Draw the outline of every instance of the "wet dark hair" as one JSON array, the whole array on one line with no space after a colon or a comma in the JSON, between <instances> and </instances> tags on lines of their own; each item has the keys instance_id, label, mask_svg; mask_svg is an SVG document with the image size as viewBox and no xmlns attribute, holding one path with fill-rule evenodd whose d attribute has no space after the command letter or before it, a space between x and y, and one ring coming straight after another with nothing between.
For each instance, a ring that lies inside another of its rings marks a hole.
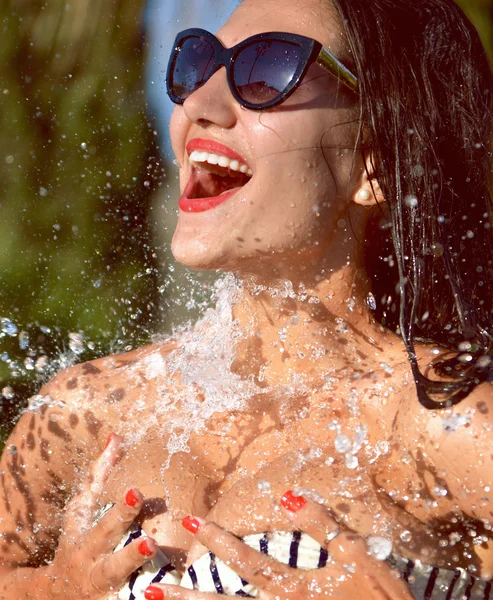
<instances>
[{"instance_id":1,"label":"wet dark hair","mask_svg":"<svg viewBox=\"0 0 493 600\"><path fill-rule=\"evenodd\" d=\"M481 382L493 379L493 261L492 208L490 191L493 78L486 54L475 29L458 6L451 0L329 0L339 12L360 87L361 109L361 133L376 170L376 176L388 205L389 216L379 218L383 240L388 241L367 266L372 277L376 319L401 334L408 352L420 401L426 408L443 408L457 404ZM452 358L442 357L433 366L442 377L432 379L421 373L414 351L417 340L438 344L452 351ZM369 239L378 238L373 231Z\"/></svg>"}]
</instances>

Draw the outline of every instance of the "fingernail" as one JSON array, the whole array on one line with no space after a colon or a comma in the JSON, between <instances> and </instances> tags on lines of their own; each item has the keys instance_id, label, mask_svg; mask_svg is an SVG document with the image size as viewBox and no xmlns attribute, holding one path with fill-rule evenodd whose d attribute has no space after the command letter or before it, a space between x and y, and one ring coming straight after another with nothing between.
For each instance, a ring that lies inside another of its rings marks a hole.
<instances>
[{"instance_id":1,"label":"fingernail","mask_svg":"<svg viewBox=\"0 0 493 600\"><path fill-rule=\"evenodd\" d=\"M164 593L160 588L150 585L152 586L147 587L144 593L145 598L148 600L164 600Z\"/></svg>"},{"instance_id":2,"label":"fingernail","mask_svg":"<svg viewBox=\"0 0 493 600\"><path fill-rule=\"evenodd\" d=\"M149 546L148 541L146 538L145 540L141 541L138 546L138 551L140 555L146 557L150 556L154 553Z\"/></svg>"},{"instance_id":3,"label":"fingernail","mask_svg":"<svg viewBox=\"0 0 493 600\"><path fill-rule=\"evenodd\" d=\"M112 441L116 436L116 434L115 433L111 433L110 436L109 436L105 446L105 448L106 450Z\"/></svg>"},{"instance_id":4,"label":"fingernail","mask_svg":"<svg viewBox=\"0 0 493 600\"><path fill-rule=\"evenodd\" d=\"M281 499L281 505L285 508L291 512L295 513L299 511L306 504L306 500L302 496L298 496L294 495L293 491L289 490L283 495Z\"/></svg>"},{"instance_id":5,"label":"fingernail","mask_svg":"<svg viewBox=\"0 0 493 600\"><path fill-rule=\"evenodd\" d=\"M191 516L186 516L182 521L182 526L190 532L190 533L195 534L197 533L200 527L200 522L199 524L198 520Z\"/></svg>"},{"instance_id":6,"label":"fingernail","mask_svg":"<svg viewBox=\"0 0 493 600\"><path fill-rule=\"evenodd\" d=\"M124 500L126 504L130 507L135 507L139 501L139 498L133 489L130 489L126 492Z\"/></svg>"}]
</instances>

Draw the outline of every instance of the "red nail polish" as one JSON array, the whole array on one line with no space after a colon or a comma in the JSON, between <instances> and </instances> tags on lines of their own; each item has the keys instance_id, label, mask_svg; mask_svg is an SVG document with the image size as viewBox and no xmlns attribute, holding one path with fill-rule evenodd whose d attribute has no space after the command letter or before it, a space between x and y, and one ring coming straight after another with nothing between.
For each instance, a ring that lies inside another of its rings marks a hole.
<instances>
[{"instance_id":1,"label":"red nail polish","mask_svg":"<svg viewBox=\"0 0 493 600\"><path fill-rule=\"evenodd\" d=\"M126 492L124 500L127 505L134 508L139 501L139 497L138 497L133 489L130 489Z\"/></svg>"},{"instance_id":2,"label":"red nail polish","mask_svg":"<svg viewBox=\"0 0 493 600\"><path fill-rule=\"evenodd\" d=\"M164 600L164 593L160 588L150 585L152 586L147 587L144 593L146 600Z\"/></svg>"},{"instance_id":3,"label":"red nail polish","mask_svg":"<svg viewBox=\"0 0 493 600\"><path fill-rule=\"evenodd\" d=\"M285 508L291 512L295 513L299 511L306 504L306 500L301 496L297 496L290 490L283 495L281 499L281 505Z\"/></svg>"},{"instance_id":4,"label":"red nail polish","mask_svg":"<svg viewBox=\"0 0 493 600\"><path fill-rule=\"evenodd\" d=\"M151 556L154 552L150 549L147 538L146 540L141 541L138 546L138 551L140 555L146 557Z\"/></svg>"},{"instance_id":5,"label":"red nail polish","mask_svg":"<svg viewBox=\"0 0 493 600\"><path fill-rule=\"evenodd\" d=\"M109 436L105 446L105 449L108 448L109 445L116 435L115 433L111 433L110 436Z\"/></svg>"},{"instance_id":6,"label":"red nail polish","mask_svg":"<svg viewBox=\"0 0 493 600\"><path fill-rule=\"evenodd\" d=\"M182 526L190 532L190 533L195 534L197 533L200 527L199 521L191 516L187 516L183 519L182 524Z\"/></svg>"}]
</instances>

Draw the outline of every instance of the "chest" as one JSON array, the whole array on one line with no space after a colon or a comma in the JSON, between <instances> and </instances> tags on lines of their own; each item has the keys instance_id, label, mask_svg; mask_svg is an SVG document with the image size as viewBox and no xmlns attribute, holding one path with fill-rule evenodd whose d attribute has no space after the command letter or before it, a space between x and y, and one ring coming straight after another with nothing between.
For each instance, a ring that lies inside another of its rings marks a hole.
<instances>
[{"instance_id":1,"label":"chest","mask_svg":"<svg viewBox=\"0 0 493 600\"><path fill-rule=\"evenodd\" d=\"M235 410L212 415L205 426L194 428L187 420L188 415L180 416L183 427L166 428L150 413L141 415L141 422L146 423L145 435L128 434L126 454L115 470L107 490L107 500L115 500L131 486L140 489L146 499L142 516L145 531L155 538L177 565L183 564L190 549L190 537L181 526L181 520L188 514L210 516L220 524L240 535L276 529L289 530L292 525L281 517L277 502L285 490L297 487L325 500L326 504L351 528L365 535L381 535L391 538L402 554L436 561L437 551L450 563L445 551L439 551L440 531L451 509L447 497L431 493L441 485L440 476L428 469L422 474L412 448L404 447L395 418L373 410L371 404L354 417L343 394L320 401L299 397L282 402L264 397L253 398L247 410Z\"/></svg>"}]
</instances>

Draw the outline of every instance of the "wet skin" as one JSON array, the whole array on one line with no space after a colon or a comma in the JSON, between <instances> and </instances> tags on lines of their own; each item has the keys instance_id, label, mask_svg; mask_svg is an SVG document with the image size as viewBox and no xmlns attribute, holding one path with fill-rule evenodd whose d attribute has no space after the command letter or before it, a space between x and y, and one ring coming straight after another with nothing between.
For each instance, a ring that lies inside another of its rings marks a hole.
<instances>
[{"instance_id":1,"label":"wet skin","mask_svg":"<svg viewBox=\"0 0 493 600\"><path fill-rule=\"evenodd\" d=\"M252 399L241 412L213 415L205 430L190 436L190 453L176 453L168 470L161 472L167 454L162 429L159 425L145 427L145 436L136 442L144 423L149 423L162 401L159 386L145 378L149 355L165 356L171 347L155 345L120 357L113 357L74 367L58 376L42 392L67 404L63 409L54 407L23 415L2 458L3 533L2 556L15 563L40 563L53 553L62 519L64 499L77 487L87 466L102 450L109 433L116 430L126 436L125 455L113 473L102 503L119 498L128 487L138 487L145 496L144 528L178 564L186 558L191 538L179 525L186 513L211 518L239 535L275 529L290 530L290 523L277 510L281 494L294 485L315 492L349 526L364 535L378 534L392 537L395 551L439 565L454 567L474 565L485 575L491 574L489 543L472 547L470 531L489 536L479 521L493 518L484 490L493 461L484 432L491 418L482 403L485 397L481 390L470 396L456 413L472 415L471 423L452 434L444 432L441 418L419 408L405 360L391 360L395 373L387 375L369 359L360 365L366 375L353 381L354 365L346 364L334 378L329 396L325 390L279 402L267 396ZM335 431L328 426L337 419L346 435L353 439L355 425L368 425L368 442L358 454L359 468L348 469L334 447ZM348 381L360 399L358 417L352 417L347 407ZM465 538L466 543L440 548L440 541L454 539L453 533ZM388 440L388 453L377 456L378 441ZM136 409L144 389L147 401L144 410ZM411 542L400 542L402 531L411 531ZM268 493L258 488L263 480L271 484Z\"/></svg>"},{"instance_id":2,"label":"wet skin","mask_svg":"<svg viewBox=\"0 0 493 600\"><path fill-rule=\"evenodd\" d=\"M231 369L239 378L255 380L258 391L236 410L217 412L188 439L189 452L175 453L167 470L162 468L168 457L166 424L188 417L189 398L210 402L200 385L187 386L179 373L170 383L166 362L182 341L157 344L121 356L102 359L64 371L40 392L56 404L23 414L6 446L1 465L1 526L0 555L12 564L40 565L54 554L63 518L63 505L78 487L92 462L101 452L110 433L117 431L125 440L125 454L113 472L101 503L119 498L128 487L138 487L145 497L144 528L179 565L202 550L191 547L191 537L179 524L184 515L209 516L238 535L292 527L276 508L283 492L297 486L317 493L342 521L361 534L392 537L395 552L441 566L472 566L485 577L493 576L493 556L487 524L493 519L488 490L493 476L491 386L482 385L453 411L437 414L420 408L402 341L373 323L365 300L369 287L361 266L362 236L355 236L369 214L355 204L351 227L341 222L364 181L364 165L349 151L355 144L357 107L329 76L314 69L298 92L280 110L262 114L241 110L228 93L224 73L219 72L174 113L172 127L173 145L182 167L182 189L191 171L185 149L189 140L199 137L217 140L240 152L252 165L254 176L237 197L201 215L181 214L173 245L176 256L189 267L233 269L243 282L243 294L232 308L239 327L246 334L239 339ZM315 37L344 60L345 50L337 25L326 14L321 18L319 1L245 1L219 35L227 46L260 31L291 31ZM347 468L344 456L336 451L334 420L351 440L358 426L367 426L367 443L357 454L359 466ZM466 415L469 421L452 434L444 430L443 417ZM424 371L435 355L422 346L417 351ZM293 284L293 295L282 286L287 277ZM294 392L293 377L303 379Z\"/></svg>"}]
</instances>

